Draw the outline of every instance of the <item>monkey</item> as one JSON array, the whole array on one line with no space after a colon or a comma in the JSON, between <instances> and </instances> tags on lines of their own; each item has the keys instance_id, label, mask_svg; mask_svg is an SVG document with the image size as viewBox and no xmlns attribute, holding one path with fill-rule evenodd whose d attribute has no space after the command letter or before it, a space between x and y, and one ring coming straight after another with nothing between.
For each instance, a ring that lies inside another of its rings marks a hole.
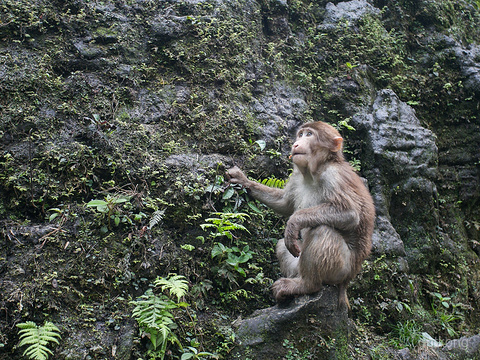
<instances>
[{"instance_id":1,"label":"monkey","mask_svg":"<svg viewBox=\"0 0 480 360\"><path fill-rule=\"evenodd\" d=\"M360 272L364 260L369 256L372 245L372 235L374 226L375 210L372 198L362 179L345 159L343 153L343 139L338 131L327 123L319 121L304 124L298 130L290 154L293 164L293 171L284 188L272 188L251 180L236 166L227 170L226 177L230 183L242 185L252 197L263 203L278 213L289 217L286 223L284 237L276 244L276 253L282 275L272 286L273 295L277 302L283 302L296 296L315 293L321 290L324 284L337 285L339 293L338 308L350 310L347 294L348 283Z\"/></svg>"}]
</instances>

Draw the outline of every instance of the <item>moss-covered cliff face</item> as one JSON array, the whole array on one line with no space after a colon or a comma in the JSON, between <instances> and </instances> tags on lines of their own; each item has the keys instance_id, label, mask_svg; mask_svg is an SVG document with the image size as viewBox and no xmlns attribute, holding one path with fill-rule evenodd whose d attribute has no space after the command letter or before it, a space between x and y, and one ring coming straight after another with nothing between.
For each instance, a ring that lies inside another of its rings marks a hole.
<instances>
[{"instance_id":1,"label":"moss-covered cliff face","mask_svg":"<svg viewBox=\"0 0 480 360\"><path fill-rule=\"evenodd\" d=\"M259 0L239 1L96 1L80 0L58 1L3 0L0 4L0 197L0 359L21 358L17 324L28 321L56 323L62 333L60 344L52 347L56 359L133 359L159 356L161 347L152 350L152 331L143 338L132 315L132 302L152 287L161 300L161 286L154 286L155 279L173 274L184 275L190 287L183 299L192 306L173 310L175 326L169 328L179 341L168 341L166 358L180 358L182 352L208 351L229 358L235 345L232 323L236 318L273 304L268 286L280 275L273 251L276 240L282 237L284 220L248 198L243 190L229 187L222 181L225 168L237 163L256 179L287 179L290 167L288 153L295 128L306 121L322 120L335 124L346 138L346 155L368 181L377 206L377 223L373 254L349 291L356 328L348 339L314 335L323 326L312 321L312 332L277 340L285 356L300 358L338 356L389 358L398 348L409 347L420 352L422 331L442 342L479 333L480 281L480 206L479 202L480 126L480 4L475 0L369 1L356 0L347 2ZM248 214L244 221L232 212Z\"/></svg>"}]
</instances>

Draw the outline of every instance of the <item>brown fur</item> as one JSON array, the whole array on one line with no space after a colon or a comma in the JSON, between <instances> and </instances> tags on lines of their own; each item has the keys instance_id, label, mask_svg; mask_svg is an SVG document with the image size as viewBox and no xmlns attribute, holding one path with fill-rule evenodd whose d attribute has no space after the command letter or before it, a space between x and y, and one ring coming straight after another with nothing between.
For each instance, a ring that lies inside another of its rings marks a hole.
<instances>
[{"instance_id":1,"label":"brown fur","mask_svg":"<svg viewBox=\"0 0 480 360\"><path fill-rule=\"evenodd\" d=\"M362 263L370 253L375 212L372 199L362 180L344 159L342 152L342 139L337 130L323 122L304 124L297 133L297 139L292 147L293 173L284 189L274 189L250 180L236 166L226 172L232 183L239 183L245 186L253 197L280 213L289 216L285 231L285 238L278 242L276 251L281 270L285 277L277 280L273 286L274 297L279 301L292 296L313 293L319 291L323 284L339 285L339 306L349 308L346 290L349 283L360 271ZM298 242L299 237L304 240Z\"/></svg>"}]
</instances>

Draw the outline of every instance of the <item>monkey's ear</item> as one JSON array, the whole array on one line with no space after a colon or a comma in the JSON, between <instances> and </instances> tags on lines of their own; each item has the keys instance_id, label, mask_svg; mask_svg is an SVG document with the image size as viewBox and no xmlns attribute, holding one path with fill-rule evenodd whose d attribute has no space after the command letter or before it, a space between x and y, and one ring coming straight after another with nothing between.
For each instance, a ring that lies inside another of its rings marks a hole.
<instances>
[{"instance_id":1,"label":"monkey's ear","mask_svg":"<svg viewBox=\"0 0 480 360\"><path fill-rule=\"evenodd\" d=\"M333 140L333 144L332 151L335 152L340 151L342 148L343 142L343 138L341 137L335 137Z\"/></svg>"}]
</instances>

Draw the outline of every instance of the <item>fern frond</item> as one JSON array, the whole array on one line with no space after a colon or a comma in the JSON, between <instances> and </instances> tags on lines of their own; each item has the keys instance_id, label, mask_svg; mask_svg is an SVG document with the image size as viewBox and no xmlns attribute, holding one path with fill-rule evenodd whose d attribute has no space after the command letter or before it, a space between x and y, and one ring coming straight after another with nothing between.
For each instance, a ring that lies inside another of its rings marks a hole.
<instances>
[{"instance_id":1,"label":"fern frond","mask_svg":"<svg viewBox=\"0 0 480 360\"><path fill-rule=\"evenodd\" d=\"M165 212L164 208L163 210L158 210L153 213L152 216L151 221L150 219L148 229L152 229L155 226L162 221Z\"/></svg>"},{"instance_id":2,"label":"fern frond","mask_svg":"<svg viewBox=\"0 0 480 360\"><path fill-rule=\"evenodd\" d=\"M225 212L214 212L211 214L220 216L220 218L224 221L230 219L239 219L243 221L247 218L251 218L250 217L249 215L245 213Z\"/></svg>"},{"instance_id":3,"label":"fern frond","mask_svg":"<svg viewBox=\"0 0 480 360\"><path fill-rule=\"evenodd\" d=\"M180 275L172 274L168 278L158 277L155 281L155 286L161 286L162 291L169 290L170 296L176 296L179 303L180 302L180 298L184 296L188 292L189 286L188 288L188 283L184 276Z\"/></svg>"},{"instance_id":4,"label":"fern frond","mask_svg":"<svg viewBox=\"0 0 480 360\"><path fill-rule=\"evenodd\" d=\"M244 226L240 224L229 224L229 225L222 227L223 231L236 230L242 230L247 232L250 233L248 229Z\"/></svg>"},{"instance_id":5,"label":"fern frond","mask_svg":"<svg viewBox=\"0 0 480 360\"><path fill-rule=\"evenodd\" d=\"M171 329L165 324L161 324L160 328L159 329L159 334L162 341L162 342L166 342L168 339L170 332L171 334Z\"/></svg>"},{"instance_id":6,"label":"fern frond","mask_svg":"<svg viewBox=\"0 0 480 360\"><path fill-rule=\"evenodd\" d=\"M170 310L176 309L183 305L183 303L176 303L164 294L158 296L153 293L152 289L148 289L145 294L130 303L135 305L132 315L137 321L142 332L148 333L151 342L155 350L159 348L160 359L163 359L167 345L167 342L177 339L173 331L178 327L174 320L174 315ZM166 284L161 283L156 286L173 286L177 289L184 290L184 285L188 291L188 286L182 276L174 275L167 279L159 278L157 281L162 279L168 283ZM167 288L172 292L171 287Z\"/></svg>"},{"instance_id":7,"label":"fern frond","mask_svg":"<svg viewBox=\"0 0 480 360\"><path fill-rule=\"evenodd\" d=\"M162 298L154 295L151 289L148 290L138 300L130 302L135 305L135 307L132 313L133 316L141 326L157 329L159 328L160 324L166 323L170 323L170 319L174 317L168 310L175 308L177 307L169 298Z\"/></svg>"},{"instance_id":8,"label":"fern frond","mask_svg":"<svg viewBox=\"0 0 480 360\"><path fill-rule=\"evenodd\" d=\"M17 324L17 327L21 329L19 332L20 338L19 346L29 345L23 354L27 356L31 359L40 360L44 360L48 359L49 354L53 356L53 352L46 346L51 342L59 344L58 338L61 338L60 331L53 323L47 322L42 326L37 326L32 320L27 322Z\"/></svg>"},{"instance_id":9,"label":"fern frond","mask_svg":"<svg viewBox=\"0 0 480 360\"><path fill-rule=\"evenodd\" d=\"M284 188L285 184L285 180L279 179L276 178L272 176L272 177L262 180L261 183L267 186L277 188Z\"/></svg>"},{"instance_id":10,"label":"fern frond","mask_svg":"<svg viewBox=\"0 0 480 360\"><path fill-rule=\"evenodd\" d=\"M31 359L41 360L45 360L48 359L49 354L53 356L53 352L45 346L44 345L36 344L38 345L28 347L26 351L22 355L27 356Z\"/></svg>"}]
</instances>

